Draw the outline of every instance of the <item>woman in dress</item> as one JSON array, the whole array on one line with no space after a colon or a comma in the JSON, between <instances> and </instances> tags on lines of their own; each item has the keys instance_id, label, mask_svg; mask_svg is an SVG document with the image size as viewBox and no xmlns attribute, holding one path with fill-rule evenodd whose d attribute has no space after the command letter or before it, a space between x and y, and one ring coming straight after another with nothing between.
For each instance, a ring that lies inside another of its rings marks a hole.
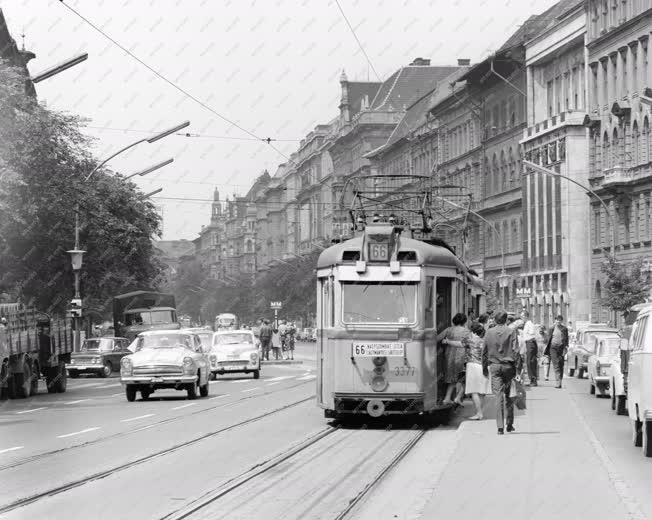
<instances>
[{"instance_id":1,"label":"woman in dress","mask_svg":"<svg viewBox=\"0 0 652 520\"><path fill-rule=\"evenodd\" d=\"M468 354L466 368L466 385L465 390L466 394L470 394L476 409L476 414L469 419L473 420L483 420L483 414L482 408L484 395L491 393L490 380L483 374L482 357L485 331L483 326L478 323L473 323L470 328L471 332L471 336L468 341Z\"/></svg>"},{"instance_id":2,"label":"woman in dress","mask_svg":"<svg viewBox=\"0 0 652 520\"><path fill-rule=\"evenodd\" d=\"M453 404L452 397L453 391L456 390L455 404L461 405L464 394L464 375L466 359L466 346L472 333L464 326L467 320L466 314L458 313L452 318L452 326L447 328L437 336L438 342L445 346L445 380L447 388L443 404Z\"/></svg>"}]
</instances>

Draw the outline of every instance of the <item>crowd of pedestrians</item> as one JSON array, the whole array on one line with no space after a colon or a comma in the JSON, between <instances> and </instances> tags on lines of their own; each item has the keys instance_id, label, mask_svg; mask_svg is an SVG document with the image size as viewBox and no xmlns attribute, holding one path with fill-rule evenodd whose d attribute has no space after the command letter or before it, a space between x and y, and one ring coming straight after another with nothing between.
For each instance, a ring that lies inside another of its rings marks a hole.
<instances>
[{"instance_id":1,"label":"crowd of pedestrians","mask_svg":"<svg viewBox=\"0 0 652 520\"><path fill-rule=\"evenodd\" d=\"M270 323L269 319L260 318L253 330L254 334L260 341L262 353L262 359L269 361L271 352L274 360L294 360L295 338L297 330L294 323L286 320L281 320L277 323Z\"/></svg>"},{"instance_id":2,"label":"crowd of pedestrians","mask_svg":"<svg viewBox=\"0 0 652 520\"><path fill-rule=\"evenodd\" d=\"M525 373L530 387L536 387L539 383L539 370L542 358L547 361L548 372L552 364L556 381L556 388L561 388L565 356L568 348L569 334L568 328L564 325L562 316L557 316L554 324L549 330L544 327L537 328L531 320L528 311L522 311L519 318L509 315L501 309L492 315L482 314L476 319L473 315L457 314L453 317L451 325L438 334L437 341L443 350L444 358L443 380L446 386L443 404L461 405L465 395L470 396L475 406L475 413L470 420L483 420L483 397L493 392L496 400L496 419L498 435L515 431L514 420L514 401L524 396L523 384Z\"/></svg>"}]
</instances>

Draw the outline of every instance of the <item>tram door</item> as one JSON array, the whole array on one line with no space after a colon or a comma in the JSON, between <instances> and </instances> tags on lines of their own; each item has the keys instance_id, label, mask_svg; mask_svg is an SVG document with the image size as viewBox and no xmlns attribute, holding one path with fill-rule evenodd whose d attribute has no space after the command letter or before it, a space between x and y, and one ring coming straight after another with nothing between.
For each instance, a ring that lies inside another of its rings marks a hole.
<instances>
[{"instance_id":1,"label":"tram door","mask_svg":"<svg viewBox=\"0 0 652 520\"><path fill-rule=\"evenodd\" d=\"M333 287L332 278L320 278L318 284L317 313L319 317L319 323L317 324L320 330L318 337L319 344L318 347L319 378L318 383L317 396L319 403L324 404L324 396L331 390L332 378L332 370L331 366L325 367L325 362L332 363L332 356L326 356L327 344L326 346L327 338L326 330L332 327L333 313Z\"/></svg>"},{"instance_id":2,"label":"tram door","mask_svg":"<svg viewBox=\"0 0 652 520\"><path fill-rule=\"evenodd\" d=\"M452 309L455 307L455 300L454 283L455 279L447 277L437 277L436 284L436 293L437 297L436 312L436 326L438 333L450 326L453 315Z\"/></svg>"}]
</instances>

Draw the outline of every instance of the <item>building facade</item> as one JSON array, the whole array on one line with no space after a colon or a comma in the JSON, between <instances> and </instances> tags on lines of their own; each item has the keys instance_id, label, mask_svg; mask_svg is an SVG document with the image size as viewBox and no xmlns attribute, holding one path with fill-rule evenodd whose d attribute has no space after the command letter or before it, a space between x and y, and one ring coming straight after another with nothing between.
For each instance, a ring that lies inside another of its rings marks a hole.
<instances>
[{"instance_id":1,"label":"building facade","mask_svg":"<svg viewBox=\"0 0 652 520\"><path fill-rule=\"evenodd\" d=\"M645 90L652 87L652 65L649 61L650 34L652 30L652 1L648 0L608 2L588 0L586 4L587 27L588 91L591 132L589 144L590 182L597 195L604 201L609 210L596 198L592 199L590 216L592 267L592 281L594 292L592 315L594 320L621 319L610 315L600 304L604 280L601 268L606 254L614 254L619 261L652 257L652 137L649 132L652 119L650 92Z\"/></svg>"}]
</instances>

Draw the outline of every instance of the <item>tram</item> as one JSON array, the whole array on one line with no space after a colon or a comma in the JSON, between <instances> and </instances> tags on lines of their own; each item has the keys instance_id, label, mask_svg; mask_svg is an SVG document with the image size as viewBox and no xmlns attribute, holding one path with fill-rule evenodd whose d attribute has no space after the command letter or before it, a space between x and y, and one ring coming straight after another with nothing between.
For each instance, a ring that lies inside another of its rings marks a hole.
<instances>
[{"instance_id":1,"label":"tram","mask_svg":"<svg viewBox=\"0 0 652 520\"><path fill-rule=\"evenodd\" d=\"M317 324L318 328L317 383L317 401L327 418L340 418L357 414L367 414L373 417L388 415L434 414L451 406L442 403L445 387L443 383L443 354L437 347L437 332L450 325L452 317L458 312L467 313L472 310L478 315L485 310L483 285L477 275L460 260L446 243L437 239L419 240L402 235L402 226L379 222L366 224L358 236L330 247L321 253L317 267Z\"/></svg>"}]
</instances>

